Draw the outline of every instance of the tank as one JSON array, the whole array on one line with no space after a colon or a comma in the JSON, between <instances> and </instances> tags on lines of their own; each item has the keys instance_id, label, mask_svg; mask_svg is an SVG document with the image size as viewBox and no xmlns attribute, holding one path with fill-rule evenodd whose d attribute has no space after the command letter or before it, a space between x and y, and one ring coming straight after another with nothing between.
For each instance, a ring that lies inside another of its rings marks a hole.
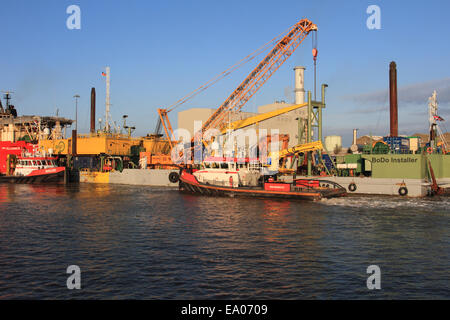
<instances>
[{"instance_id":1,"label":"tank","mask_svg":"<svg viewBox=\"0 0 450 320\"><path fill-rule=\"evenodd\" d=\"M329 152L334 152L336 148L337 149L341 149L342 147L342 137L340 136L326 136L325 139L325 149Z\"/></svg>"}]
</instances>

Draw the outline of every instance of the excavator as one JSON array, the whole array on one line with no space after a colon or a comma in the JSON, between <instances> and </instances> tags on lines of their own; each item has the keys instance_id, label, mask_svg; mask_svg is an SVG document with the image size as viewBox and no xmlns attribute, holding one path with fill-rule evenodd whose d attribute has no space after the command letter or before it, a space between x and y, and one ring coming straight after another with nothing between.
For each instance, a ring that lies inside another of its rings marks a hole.
<instances>
[{"instance_id":1,"label":"excavator","mask_svg":"<svg viewBox=\"0 0 450 320\"><path fill-rule=\"evenodd\" d=\"M286 148L279 151L271 152L268 157L269 158L268 165L270 170L273 171L287 172L292 171L285 168L285 161L286 157L296 155L300 153L303 153L317 151L321 151L324 149L321 141L315 141L310 143L300 144L290 148ZM284 160L280 168L279 160Z\"/></svg>"},{"instance_id":2,"label":"excavator","mask_svg":"<svg viewBox=\"0 0 450 320\"><path fill-rule=\"evenodd\" d=\"M173 152L179 157L177 163L192 163L192 158L183 157L189 147L191 152L196 148L205 148L211 141L203 138L204 133L210 129L217 129L223 132L227 130L226 121L231 113L238 112L249 100L268 80L294 52L310 33L318 30L317 26L308 19L302 19L290 28L287 32L276 38L219 75L187 96L181 99L167 109L158 109L158 116L157 130L156 134L160 135L162 127L169 142L171 152L175 147L176 143L171 123L168 116L169 112L173 110L213 84L220 78L225 76L244 63L252 59L276 39L278 40L275 45L264 58L218 108L194 135L190 145L184 147L184 150ZM230 128L234 130L244 127L256 119L251 119L236 125ZM289 107L283 112L287 112L306 105L306 104ZM315 46L313 50L314 61L317 56L317 50ZM201 141L200 146L194 146L194 141ZM277 111L268 117L275 116L282 113ZM264 117L260 117L256 120L262 121Z\"/></svg>"}]
</instances>

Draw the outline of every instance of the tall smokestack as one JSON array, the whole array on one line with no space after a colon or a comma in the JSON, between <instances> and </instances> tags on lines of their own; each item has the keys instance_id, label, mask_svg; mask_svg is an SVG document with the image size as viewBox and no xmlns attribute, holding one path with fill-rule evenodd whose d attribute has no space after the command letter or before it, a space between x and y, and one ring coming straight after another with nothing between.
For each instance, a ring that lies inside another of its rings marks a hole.
<instances>
[{"instance_id":1,"label":"tall smokestack","mask_svg":"<svg viewBox=\"0 0 450 320\"><path fill-rule=\"evenodd\" d=\"M91 90L91 114L90 131L91 133L95 133L95 129L96 115L95 116L96 110L96 94L94 86Z\"/></svg>"},{"instance_id":2,"label":"tall smokestack","mask_svg":"<svg viewBox=\"0 0 450 320\"><path fill-rule=\"evenodd\" d=\"M357 133L358 129L353 129L353 143L351 144L356 145L357 143Z\"/></svg>"},{"instance_id":3,"label":"tall smokestack","mask_svg":"<svg viewBox=\"0 0 450 320\"><path fill-rule=\"evenodd\" d=\"M305 99L304 80L304 71L306 68L302 66L298 66L294 68L295 74L295 104L301 104L305 103Z\"/></svg>"},{"instance_id":4,"label":"tall smokestack","mask_svg":"<svg viewBox=\"0 0 450 320\"><path fill-rule=\"evenodd\" d=\"M398 112L397 89L397 71L395 62L391 62L390 65L389 79L390 85L390 137L398 137Z\"/></svg>"}]
</instances>

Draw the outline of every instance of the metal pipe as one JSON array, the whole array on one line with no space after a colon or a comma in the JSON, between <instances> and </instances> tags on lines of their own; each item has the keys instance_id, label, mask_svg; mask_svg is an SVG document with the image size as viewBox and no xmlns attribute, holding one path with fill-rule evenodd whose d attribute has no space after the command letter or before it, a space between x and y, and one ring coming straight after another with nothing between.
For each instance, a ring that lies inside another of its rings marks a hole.
<instances>
[{"instance_id":1,"label":"metal pipe","mask_svg":"<svg viewBox=\"0 0 450 320\"><path fill-rule=\"evenodd\" d=\"M321 89L322 98L321 96L322 102L322 107L319 107L318 114L318 139L323 142L322 137L323 139L322 128L323 128L322 121L323 120L322 113L322 109L325 108L325 94L326 88L329 86L326 84L322 84L321 88L322 90Z\"/></svg>"},{"instance_id":2,"label":"metal pipe","mask_svg":"<svg viewBox=\"0 0 450 320\"><path fill-rule=\"evenodd\" d=\"M75 129L77 132L78 122L77 117L78 111L77 113L78 107L78 98L79 98L81 97L78 94L74 95L74 96L76 104L75 117L75 124L76 124Z\"/></svg>"},{"instance_id":3,"label":"metal pipe","mask_svg":"<svg viewBox=\"0 0 450 320\"><path fill-rule=\"evenodd\" d=\"M398 137L398 112L397 89L397 71L395 62L391 62L390 65L389 79L390 87L390 137Z\"/></svg>"},{"instance_id":4,"label":"metal pipe","mask_svg":"<svg viewBox=\"0 0 450 320\"><path fill-rule=\"evenodd\" d=\"M312 135L311 137L312 129L312 114L313 110L312 103L311 91L308 91L308 106L307 113L308 111L307 124L307 133L306 137L307 139L307 143L313 142L312 141Z\"/></svg>"},{"instance_id":5,"label":"metal pipe","mask_svg":"<svg viewBox=\"0 0 450 320\"><path fill-rule=\"evenodd\" d=\"M105 117L105 128L106 132L110 132L109 116L110 112L110 67L106 67L106 97L105 104L106 108Z\"/></svg>"},{"instance_id":6,"label":"metal pipe","mask_svg":"<svg viewBox=\"0 0 450 320\"><path fill-rule=\"evenodd\" d=\"M77 154L77 130L72 130L72 155L76 156Z\"/></svg>"},{"instance_id":7,"label":"metal pipe","mask_svg":"<svg viewBox=\"0 0 450 320\"><path fill-rule=\"evenodd\" d=\"M96 92L94 87L92 88L91 89L91 116L90 131L91 133L95 133L95 124L96 120L95 116L96 110Z\"/></svg>"},{"instance_id":8,"label":"metal pipe","mask_svg":"<svg viewBox=\"0 0 450 320\"><path fill-rule=\"evenodd\" d=\"M322 94L321 92L322 96L322 104L325 105L325 89L329 86L326 84L322 84Z\"/></svg>"},{"instance_id":9,"label":"metal pipe","mask_svg":"<svg viewBox=\"0 0 450 320\"><path fill-rule=\"evenodd\" d=\"M312 105L312 98L311 91L308 91L308 108L307 137L307 141L308 143L312 142L312 114L313 110ZM307 158L307 175L310 176L312 175L312 161L311 152L307 152L306 154Z\"/></svg>"}]
</instances>

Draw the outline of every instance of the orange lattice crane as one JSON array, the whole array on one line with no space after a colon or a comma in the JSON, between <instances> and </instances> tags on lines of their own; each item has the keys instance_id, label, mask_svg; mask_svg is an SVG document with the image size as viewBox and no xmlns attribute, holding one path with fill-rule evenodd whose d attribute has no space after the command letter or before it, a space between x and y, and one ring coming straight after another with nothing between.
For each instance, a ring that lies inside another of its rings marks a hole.
<instances>
[{"instance_id":1,"label":"orange lattice crane","mask_svg":"<svg viewBox=\"0 0 450 320\"><path fill-rule=\"evenodd\" d=\"M258 65L211 116L203 125L200 131L202 134L209 129L214 128L221 129L224 127L226 118L229 113L239 111L273 74L293 53L303 41L310 32L317 30L317 26L307 19L302 19L290 29L290 30L276 45Z\"/></svg>"},{"instance_id":2,"label":"orange lattice crane","mask_svg":"<svg viewBox=\"0 0 450 320\"><path fill-rule=\"evenodd\" d=\"M275 46L256 67L209 118L203 125L201 129L195 133L193 140L198 139L209 129L215 128L220 130L225 127L227 117L230 113L239 111L273 74L293 53L308 35L312 31L317 31L317 26L308 19L302 19L288 30L289 31L277 42ZM173 149L173 131L167 114L176 107L167 109L158 109L159 117L158 121L161 121L170 144ZM212 83L208 83L196 90L194 95L210 86ZM313 54L316 59L318 49L314 48ZM182 104L188 100L184 98L180 100Z\"/></svg>"},{"instance_id":3,"label":"orange lattice crane","mask_svg":"<svg viewBox=\"0 0 450 320\"><path fill-rule=\"evenodd\" d=\"M159 117L157 121L157 127L155 133L155 134L159 135L160 134L161 126L162 125L164 129L167 138L170 146L170 150L174 149L173 148L174 141L172 141L174 135L173 133L173 129L169 120L168 116L168 112L172 111L170 110L172 109L157 109Z\"/></svg>"}]
</instances>

